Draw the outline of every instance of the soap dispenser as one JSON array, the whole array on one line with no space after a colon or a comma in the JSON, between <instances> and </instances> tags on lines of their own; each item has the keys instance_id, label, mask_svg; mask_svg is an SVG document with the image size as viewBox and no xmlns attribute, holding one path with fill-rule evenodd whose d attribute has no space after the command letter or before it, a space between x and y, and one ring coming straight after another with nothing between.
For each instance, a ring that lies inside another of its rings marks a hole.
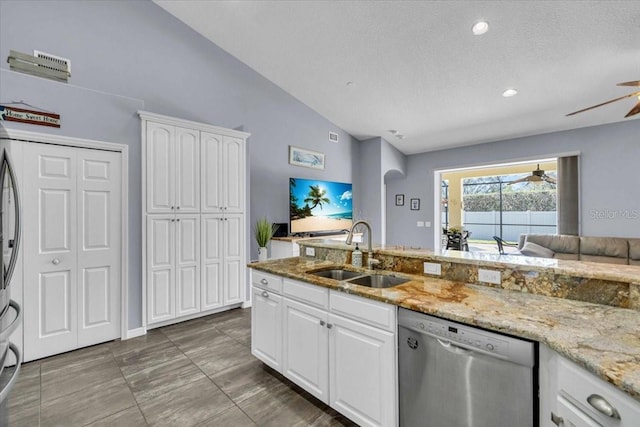
<instances>
[{"instance_id":1,"label":"soap dispenser","mask_svg":"<svg viewBox=\"0 0 640 427\"><path fill-rule=\"evenodd\" d=\"M355 249L352 253L352 265L358 267L362 267L362 253L359 248L357 242L356 245Z\"/></svg>"}]
</instances>

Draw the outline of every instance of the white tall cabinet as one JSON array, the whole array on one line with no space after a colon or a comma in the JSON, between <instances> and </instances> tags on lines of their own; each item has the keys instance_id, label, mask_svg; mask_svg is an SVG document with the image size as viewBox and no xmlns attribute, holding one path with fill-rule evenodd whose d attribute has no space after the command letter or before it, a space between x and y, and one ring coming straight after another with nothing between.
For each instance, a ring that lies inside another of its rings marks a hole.
<instances>
[{"instance_id":1,"label":"white tall cabinet","mask_svg":"<svg viewBox=\"0 0 640 427\"><path fill-rule=\"evenodd\" d=\"M146 224L143 248L145 261L144 278L146 293L146 320L148 326L155 327L237 306L245 301L246 217L246 147L247 133L140 111L142 122L143 216Z\"/></svg>"}]
</instances>

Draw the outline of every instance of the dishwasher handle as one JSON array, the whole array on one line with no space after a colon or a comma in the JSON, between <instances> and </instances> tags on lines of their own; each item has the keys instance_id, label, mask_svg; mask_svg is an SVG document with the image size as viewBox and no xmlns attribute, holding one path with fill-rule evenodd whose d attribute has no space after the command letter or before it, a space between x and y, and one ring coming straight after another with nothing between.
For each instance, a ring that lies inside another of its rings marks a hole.
<instances>
[{"instance_id":1,"label":"dishwasher handle","mask_svg":"<svg viewBox=\"0 0 640 427\"><path fill-rule=\"evenodd\" d=\"M440 339L441 338L436 338L436 339L440 345L448 351L455 354L465 355L469 355L475 353L474 351L463 348L449 341Z\"/></svg>"}]
</instances>

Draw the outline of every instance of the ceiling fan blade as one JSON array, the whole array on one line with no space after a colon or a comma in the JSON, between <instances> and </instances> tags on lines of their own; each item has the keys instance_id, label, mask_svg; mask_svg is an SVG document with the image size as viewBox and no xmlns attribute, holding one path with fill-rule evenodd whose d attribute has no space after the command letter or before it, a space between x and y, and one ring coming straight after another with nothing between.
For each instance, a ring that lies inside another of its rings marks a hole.
<instances>
[{"instance_id":1,"label":"ceiling fan blade","mask_svg":"<svg viewBox=\"0 0 640 427\"><path fill-rule=\"evenodd\" d=\"M640 81L629 81L631 82L618 83L617 86L639 86L640 88Z\"/></svg>"},{"instance_id":2,"label":"ceiling fan blade","mask_svg":"<svg viewBox=\"0 0 640 427\"><path fill-rule=\"evenodd\" d=\"M557 184L557 183L556 179L550 176L544 175L543 180L551 184Z\"/></svg>"},{"instance_id":3,"label":"ceiling fan blade","mask_svg":"<svg viewBox=\"0 0 640 427\"><path fill-rule=\"evenodd\" d=\"M602 106L618 101L624 99L640 95L640 91L633 93L617 98L598 104L587 108L570 113L565 116L570 116L583 112Z\"/></svg>"},{"instance_id":4,"label":"ceiling fan blade","mask_svg":"<svg viewBox=\"0 0 640 427\"><path fill-rule=\"evenodd\" d=\"M640 113L640 100L625 116L625 117L629 117L634 115Z\"/></svg>"},{"instance_id":5,"label":"ceiling fan blade","mask_svg":"<svg viewBox=\"0 0 640 427\"><path fill-rule=\"evenodd\" d=\"M526 177L514 180L509 182L508 185L510 185L523 182L528 182L529 180L529 176Z\"/></svg>"}]
</instances>

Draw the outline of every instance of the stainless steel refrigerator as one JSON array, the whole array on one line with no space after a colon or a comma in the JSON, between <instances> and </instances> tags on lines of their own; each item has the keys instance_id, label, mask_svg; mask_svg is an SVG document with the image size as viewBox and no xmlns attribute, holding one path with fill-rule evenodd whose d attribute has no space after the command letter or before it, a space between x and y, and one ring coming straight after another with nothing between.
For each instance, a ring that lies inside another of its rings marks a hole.
<instances>
[{"instance_id":1,"label":"stainless steel refrigerator","mask_svg":"<svg viewBox=\"0 0 640 427\"><path fill-rule=\"evenodd\" d=\"M21 355L18 348L8 340L21 321L21 307L10 298L11 288L11 279L16 266L20 241L21 223L21 216L18 186L8 152L4 148L0 160L0 245L2 252L0 259L0 426L8 425L9 412L8 407L8 400L9 394L17 379L22 361Z\"/></svg>"}]
</instances>

